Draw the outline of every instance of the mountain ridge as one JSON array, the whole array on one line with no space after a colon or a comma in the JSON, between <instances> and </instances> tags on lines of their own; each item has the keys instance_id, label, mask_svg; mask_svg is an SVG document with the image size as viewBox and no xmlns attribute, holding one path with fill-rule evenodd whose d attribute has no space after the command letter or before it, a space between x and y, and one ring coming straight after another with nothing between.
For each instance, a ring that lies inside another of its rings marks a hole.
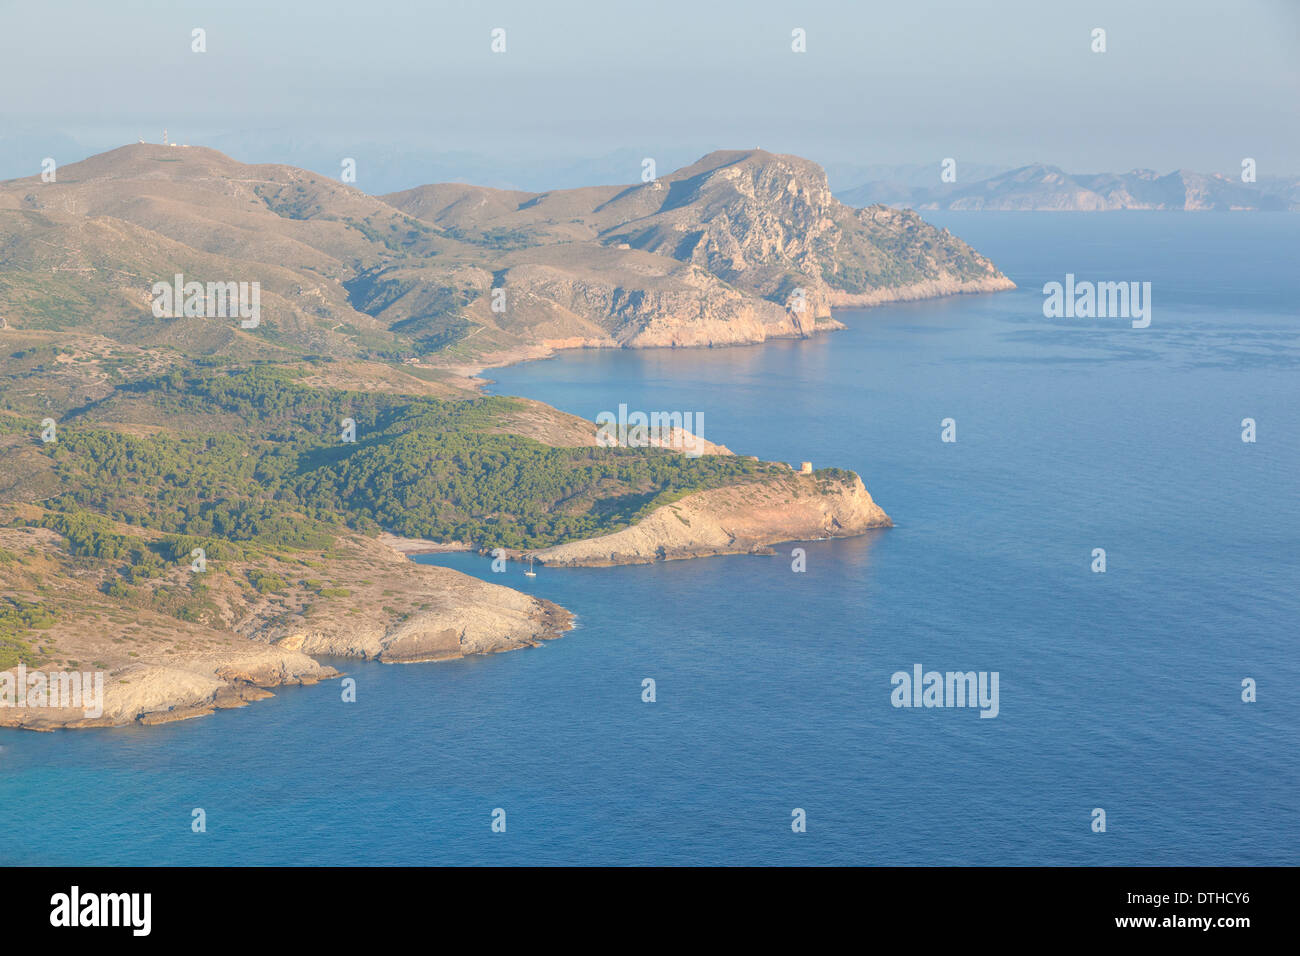
<instances>
[{"instance_id":1,"label":"mountain ridge","mask_svg":"<svg viewBox=\"0 0 1300 956\"><path fill-rule=\"evenodd\" d=\"M1244 183L1222 174L1204 174L1181 168L1163 175L1152 169L1136 168L1124 173L1071 174L1052 164L1032 163L969 182L920 186L881 180L836 192L840 200L849 204L884 203L894 207L926 210L1069 211L1161 210L1204 211L1300 211L1300 179L1281 177L1265 178L1256 183Z\"/></svg>"},{"instance_id":2,"label":"mountain ridge","mask_svg":"<svg viewBox=\"0 0 1300 956\"><path fill-rule=\"evenodd\" d=\"M327 177L281 164L244 164L207 147L135 144L61 167L52 183L33 177L0 183L0 313L11 327L89 329L127 342L164 341L195 352L245 357L301 354L481 365L565 347L668 347L749 343L837 327L830 310L837 296L865 296L873 301L1004 288L1013 285L986 259L948 232L884 207L856 211L833 198L823 169L807 159L755 150L721 150L648 182L529 193L452 183L433 184L376 197ZM266 322L254 334L189 316L160 322L147 313L150 285L179 273L196 279L259 281Z\"/></svg>"}]
</instances>

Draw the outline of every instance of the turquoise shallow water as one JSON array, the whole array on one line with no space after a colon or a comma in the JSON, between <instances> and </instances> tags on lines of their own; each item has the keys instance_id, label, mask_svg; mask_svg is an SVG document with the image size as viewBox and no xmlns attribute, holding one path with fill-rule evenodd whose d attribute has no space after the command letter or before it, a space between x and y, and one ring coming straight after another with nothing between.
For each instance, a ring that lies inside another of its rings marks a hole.
<instances>
[{"instance_id":1,"label":"turquoise shallow water","mask_svg":"<svg viewBox=\"0 0 1300 956\"><path fill-rule=\"evenodd\" d=\"M730 557L629 568L492 572L476 555L439 556L438 562L547 596L579 614L580 629L537 650L440 665L339 664L358 679L359 702L342 705L336 685L291 690L240 711L161 728L40 735L0 732L0 863L1300 863L1300 656L1296 651L1300 525L1294 478L1300 470L1300 216L948 214L932 217L974 243L1021 285L1015 292L842 313L846 332L741 349L576 354L494 372L495 391L538 398L589 418L618 407L704 412L704 436L747 454L856 469L898 526L860 538L807 544L807 572L793 574L787 547L776 557ZM1041 286L1070 272L1082 279L1152 282L1152 327L1134 331L1124 319L1044 320ZM927 669L1000 672L1000 716L989 721L970 709L893 709L889 675L919 662ZM1241 418L1257 419L1259 442L1240 442ZM1092 548L1107 549L1107 574L1089 572ZM1241 703L1242 678L1258 680L1259 702ZM207 810L208 833L190 833L192 808ZM940 442L940 420L956 419L958 442ZM1107 810L1107 833L1090 832L1092 808ZM794 807L807 810L807 833L790 832ZM641 702L642 678L657 680L657 702ZM490 831L495 807L507 809L507 832Z\"/></svg>"}]
</instances>

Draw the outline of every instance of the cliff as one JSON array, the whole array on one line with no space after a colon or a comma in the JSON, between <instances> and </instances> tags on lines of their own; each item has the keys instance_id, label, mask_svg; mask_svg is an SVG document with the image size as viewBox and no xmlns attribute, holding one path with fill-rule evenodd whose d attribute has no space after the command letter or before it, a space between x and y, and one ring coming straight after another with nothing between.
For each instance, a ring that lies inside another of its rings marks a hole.
<instances>
[{"instance_id":1,"label":"cliff","mask_svg":"<svg viewBox=\"0 0 1300 956\"><path fill-rule=\"evenodd\" d=\"M328 607L286 623L256 623L250 633L254 640L272 641L277 648L309 654L354 657L392 663L406 663L452 659L537 646L543 641L557 638L572 626L572 614L554 603L442 567L413 564L396 548L363 538L353 544L363 559L366 578L376 577L385 585L368 600L364 588L349 597L348 614ZM392 609L393 592L398 590L404 610Z\"/></svg>"},{"instance_id":2,"label":"cliff","mask_svg":"<svg viewBox=\"0 0 1300 956\"><path fill-rule=\"evenodd\" d=\"M531 554L543 565L563 567L624 565L715 555L751 553L785 542L857 535L872 529L893 526L889 517L873 500L858 476L852 474L831 476L794 474L790 476L691 494L674 503L660 507L634 526L611 534L537 550Z\"/></svg>"},{"instance_id":3,"label":"cliff","mask_svg":"<svg viewBox=\"0 0 1300 956\"><path fill-rule=\"evenodd\" d=\"M219 649L178 654L159 661L123 662L104 677L102 714L88 717L85 708L0 706L0 726L42 731L119 726L135 722L151 725L204 716L221 709L235 708L272 696L270 688L292 685L311 685L340 675L334 668L322 665L305 654L233 641ZM92 672L100 670L96 665L79 666L71 672Z\"/></svg>"},{"instance_id":4,"label":"cliff","mask_svg":"<svg viewBox=\"0 0 1300 956\"><path fill-rule=\"evenodd\" d=\"M412 294L421 302L432 301L435 289L457 287L465 318L546 348L715 346L759 342L776 337L799 337L842 326L831 317L831 307L850 295L863 304L1015 287L996 268L962 241L913 215L884 207L855 210L833 198L823 169L806 159L756 150L721 151L655 180L630 187L603 187L536 194L501 193L476 187L432 186L384 197L396 207L459 236L499 242L496 273L450 273L438 263L377 273L358 300L368 312L386 318L392 309L409 310ZM504 313L486 311L490 281L505 291Z\"/></svg>"}]
</instances>

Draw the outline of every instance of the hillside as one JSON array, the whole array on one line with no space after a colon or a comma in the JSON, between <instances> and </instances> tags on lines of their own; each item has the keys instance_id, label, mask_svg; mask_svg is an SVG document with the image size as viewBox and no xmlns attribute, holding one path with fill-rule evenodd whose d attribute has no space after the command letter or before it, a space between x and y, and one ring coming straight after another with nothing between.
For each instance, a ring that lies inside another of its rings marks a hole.
<instances>
[{"instance_id":1,"label":"hillside","mask_svg":"<svg viewBox=\"0 0 1300 956\"><path fill-rule=\"evenodd\" d=\"M573 346L635 347L732 344L808 334L834 324L829 309L837 293L886 300L926 294L990 290L1011 285L990 263L956 238L912 215L884 209L855 210L833 199L821 168L806 160L758 151L720 151L652 182L530 194L443 183L376 198L320 175L287 166L241 164L211 149L138 144L58 168L55 183L33 177L0 183L0 316L10 328L92 332L123 344L172 347L188 354L286 360L308 355L444 366L481 365ZM255 330L201 316L154 317L151 288L178 273L195 282L258 282L261 290L261 323Z\"/></svg>"},{"instance_id":2,"label":"hillside","mask_svg":"<svg viewBox=\"0 0 1300 956\"><path fill-rule=\"evenodd\" d=\"M883 209L855 210L833 199L823 169L803 158L753 151L717 151L671 174L635 186L566 190L537 194L501 193L475 187L431 186L384 197L396 207L460 237L501 248L500 284L519 291L532 342L643 346L717 345L807 334L829 322L835 294L872 294L883 300L909 297L907 290L923 282L948 284L950 292L987 291L1012 285L990 263L956 238L910 215Z\"/></svg>"}]
</instances>

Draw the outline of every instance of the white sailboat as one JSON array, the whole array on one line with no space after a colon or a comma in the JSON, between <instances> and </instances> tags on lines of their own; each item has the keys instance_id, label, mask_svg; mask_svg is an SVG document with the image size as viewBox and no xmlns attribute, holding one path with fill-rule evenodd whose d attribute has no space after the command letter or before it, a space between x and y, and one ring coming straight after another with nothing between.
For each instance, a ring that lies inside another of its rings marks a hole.
<instances>
[{"instance_id":1,"label":"white sailboat","mask_svg":"<svg viewBox=\"0 0 1300 956\"><path fill-rule=\"evenodd\" d=\"M524 572L525 576L532 577L536 577L536 573L533 569L534 559L530 554L530 562L528 570Z\"/></svg>"}]
</instances>

